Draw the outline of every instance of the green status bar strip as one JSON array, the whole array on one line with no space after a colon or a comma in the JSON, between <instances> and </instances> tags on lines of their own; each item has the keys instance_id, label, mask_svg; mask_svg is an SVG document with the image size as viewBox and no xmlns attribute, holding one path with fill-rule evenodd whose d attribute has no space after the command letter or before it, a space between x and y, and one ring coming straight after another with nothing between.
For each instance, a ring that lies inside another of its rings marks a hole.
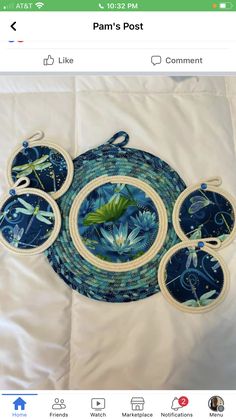
<instances>
[{"instance_id":1,"label":"green status bar strip","mask_svg":"<svg viewBox=\"0 0 236 419\"><path fill-rule=\"evenodd\" d=\"M202 0L150 0L126 1L122 2L98 0L44 0L28 2L7 0L0 0L0 11L36 11L40 12L53 11L63 12L70 11L98 11L102 12L107 11L128 11L132 12L137 11L186 11L210 11L215 12L219 11L223 12L230 11L236 11L236 0L223 2Z\"/></svg>"}]
</instances>

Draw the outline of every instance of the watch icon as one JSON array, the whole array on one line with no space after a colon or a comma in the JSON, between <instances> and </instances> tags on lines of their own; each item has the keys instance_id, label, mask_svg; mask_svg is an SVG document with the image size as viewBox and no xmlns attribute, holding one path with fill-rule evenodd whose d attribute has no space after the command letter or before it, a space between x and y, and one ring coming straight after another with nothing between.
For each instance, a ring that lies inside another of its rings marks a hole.
<instances>
[{"instance_id":1,"label":"watch icon","mask_svg":"<svg viewBox=\"0 0 236 419\"><path fill-rule=\"evenodd\" d=\"M91 408L94 410L99 411L105 409L105 399L103 398L92 398L91 401Z\"/></svg>"}]
</instances>

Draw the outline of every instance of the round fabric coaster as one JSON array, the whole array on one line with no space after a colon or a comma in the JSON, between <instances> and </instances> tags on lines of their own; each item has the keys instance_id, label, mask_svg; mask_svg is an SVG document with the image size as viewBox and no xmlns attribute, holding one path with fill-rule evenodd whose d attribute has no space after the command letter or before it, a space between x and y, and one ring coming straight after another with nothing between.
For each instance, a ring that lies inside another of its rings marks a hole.
<instances>
[{"instance_id":1,"label":"round fabric coaster","mask_svg":"<svg viewBox=\"0 0 236 419\"><path fill-rule=\"evenodd\" d=\"M60 234L54 244L46 252L50 263L55 271L68 285L85 296L98 300L112 302L126 302L138 300L152 295L159 291L157 280L157 271L160 260L167 250L179 241L172 225L172 213L175 202L180 193L184 190L185 184L179 176L169 165L159 158L140 150L125 147L130 139L127 133L119 132L110 140L104 144L81 155L74 160L74 177L70 188L67 192L58 202L62 215L62 228ZM72 206L79 193L87 184L101 176L128 176L144 182L156 192L165 205L168 219L168 229L164 243L161 248L150 261L138 268L125 272L112 272L108 274L107 270L98 268L80 254L74 246L70 233L69 215Z\"/></svg>"},{"instance_id":2,"label":"round fabric coaster","mask_svg":"<svg viewBox=\"0 0 236 419\"><path fill-rule=\"evenodd\" d=\"M163 203L158 194L146 183L130 176L116 176L106 177L102 176L92 181L80 191L71 208L69 223L71 236L75 246L81 255L97 267L115 272L123 272L140 267L151 260L163 245L167 230L167 214Z\"/></svg>"},{"instance_id":3,"label":"round fabric coaster","mask_svg":"<svg viewBox=\"0 0 236 419\"><path fill-rule=\"evenodd\" d=\"M229 274L227 266L219 254L214 251L210 248L210 244L195 241L191 242L183 242L175 246L166 253L160 264L158 275L159 284L164 297L173 305L180 310L193 313L200 313L208 311L216 307L224 298L229 286Z\"/></svg>"},{"instance_id":4,"label":"round fabric coaster","mask_svg":"<svg viewBox=\"0 0 236 419\"><path fill-rule=\"evenodd\" d=\"M236 207L235 199L228 193L219 187L221 184L221 178L217 177L188 188L181 194L176 202L173 213L173 223L176 231L181 240L193 240L200 239L204 241L210 238L215 238L219 239L224 247L231 243L236 234L236 225L235 221Z\"/></svg>"},{"instance_id":5,"label":"round fabric coaster","mask_svg":"<svg viewBox=\"0 0 236 419\"><path fill-rule=\"evenodd\" d=\"M10 191L8 195L3 198L0 203L0 242L10 250L16 253L31 255L43 252L51 245L59 234L61 223L61 218L59 208L53 199L45 193L36 189L28 188L30 182L28 178L23 177L18 180Z\"/></svg>"},{"instance_id":6,"label":"round fabric coaster","mask_svg":"<svg viewBox=\"0 0 236 419\"><path fill-rule=\"evenodd\" d=\"M25 140L21 145L16 148L8 162L7 172L8 180L11 186L20 178L26 176L30 179L30 186L51 194L54 199L56 199L63 195L68 190L73 178L73 171L74 169L72 160L68 153L60 146L51 142L46 139L42 141L44 137L44 133L40 131L29 139Z\"/></svg>"}]
</instances>

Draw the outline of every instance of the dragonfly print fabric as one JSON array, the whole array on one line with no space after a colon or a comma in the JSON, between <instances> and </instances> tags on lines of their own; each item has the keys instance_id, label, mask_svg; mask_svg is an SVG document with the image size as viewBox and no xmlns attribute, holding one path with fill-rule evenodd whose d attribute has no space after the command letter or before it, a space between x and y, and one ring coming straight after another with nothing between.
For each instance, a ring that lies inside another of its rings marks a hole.
<instances>
[{"instance_id":1,"label":"dragonfly print fabric","mask_svg":"<svg viewBox=\"0 0 236 419\"><path fill-rule=\"evenodd\" d=\"M49 193L59 191L67 179L68 170L66 161L62 154L55 149L40 145L31 147L25 141L25 146L15 157L11 169L12 179L15 183L20 177L27 176L30 180L30 186L39 189Z\"/></svg>"},{"instance_id":2,"label":"dragonfly print fabric","mask_svg":"<svg viewBox=\"0 0 236 419\"><path fill-rule=\"evenodd\" d=\"M0 217L0 230L3 237L13 248L26 249L32 249L38 247L46 242L50 236L54 228L55 222L55 216L51 206L43 197L26 193L19 196L13 196L8 199L1 208Z\"/></svg>"},{"instance_id":3,"label":"dragonfly print fabric","mask_svg":"<svg viewBox=\"0 0 236 419\"><path fill-rule=\"evenodd\" d=\"M218 260L209 253L198 247L190 246L178 250L171 256L166 265L165 272L165 286L173 299L187 307L205 307L215 302L215 301L221 294L224 284L224 274L221 266Z\"/></svg>"},{"instance_id":4,"label":"dragonfly print fabric","mask_svg":"<svg viewBox=\"0 0 236 419\"><path fill-rule=\"evenodd\" d=\"M158 230L158 214L155 205L145 192L135 186L126 184L115 184L109 182L94 189L84 200L79 210L78 219L78 230L84 244L94 255L103 260L115 263L122 263L134 260L147 252L153 244L157 236Z\"/></svg>"},{"instance_id":5,"label":"dragonfly print fabric","mask_svg":"<svg viewBox=\"0 0 236 419\"><path fill-rule=\"evenodd\" d=\"M222 194L210 191L204 190L200 188L189 194L182 203L179 214L179 220L181 229L188 239L217 238L221 240L222 242L228 238L234 228L235 222L235 217L234 210L231 204Z\"/></svg>"}]
</instances>

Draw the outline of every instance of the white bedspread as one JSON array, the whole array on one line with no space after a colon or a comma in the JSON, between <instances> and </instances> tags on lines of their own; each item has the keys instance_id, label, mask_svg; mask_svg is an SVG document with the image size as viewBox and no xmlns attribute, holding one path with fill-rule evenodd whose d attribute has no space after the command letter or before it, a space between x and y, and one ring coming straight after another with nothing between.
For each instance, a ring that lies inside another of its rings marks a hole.
<instances>
[{"instance_id":1,"label":"white bedspread","mask_svg":"<svg viewBox=\"0 0 236 419\"><path fill-rule=\"evenodd\" d=\"M206 314L192 315L180 312L166 302L161 293L139 302L122 304L103 303L90 300L69 289L50 267L44 255L27 257L14 255L0 247L0 388L5 389L234 389L236 385L236 248L235 242L221 252L231 271L231 288L226 300L214 310ZM53 140L69 151L73 157L103 142L119 130L126 130L130 135L130 146L147 150L161 157L172 165L188 184L216 175L222 176L224 188L236 196L236 161L234 135L236 116L236 78L191 78L180 81L169 78L147 77L102 77L0 76L0 166L1 194L8 189L5 175L7 159L15 145L36 130L41 129Z\"/></svg>"}]
</instances>

